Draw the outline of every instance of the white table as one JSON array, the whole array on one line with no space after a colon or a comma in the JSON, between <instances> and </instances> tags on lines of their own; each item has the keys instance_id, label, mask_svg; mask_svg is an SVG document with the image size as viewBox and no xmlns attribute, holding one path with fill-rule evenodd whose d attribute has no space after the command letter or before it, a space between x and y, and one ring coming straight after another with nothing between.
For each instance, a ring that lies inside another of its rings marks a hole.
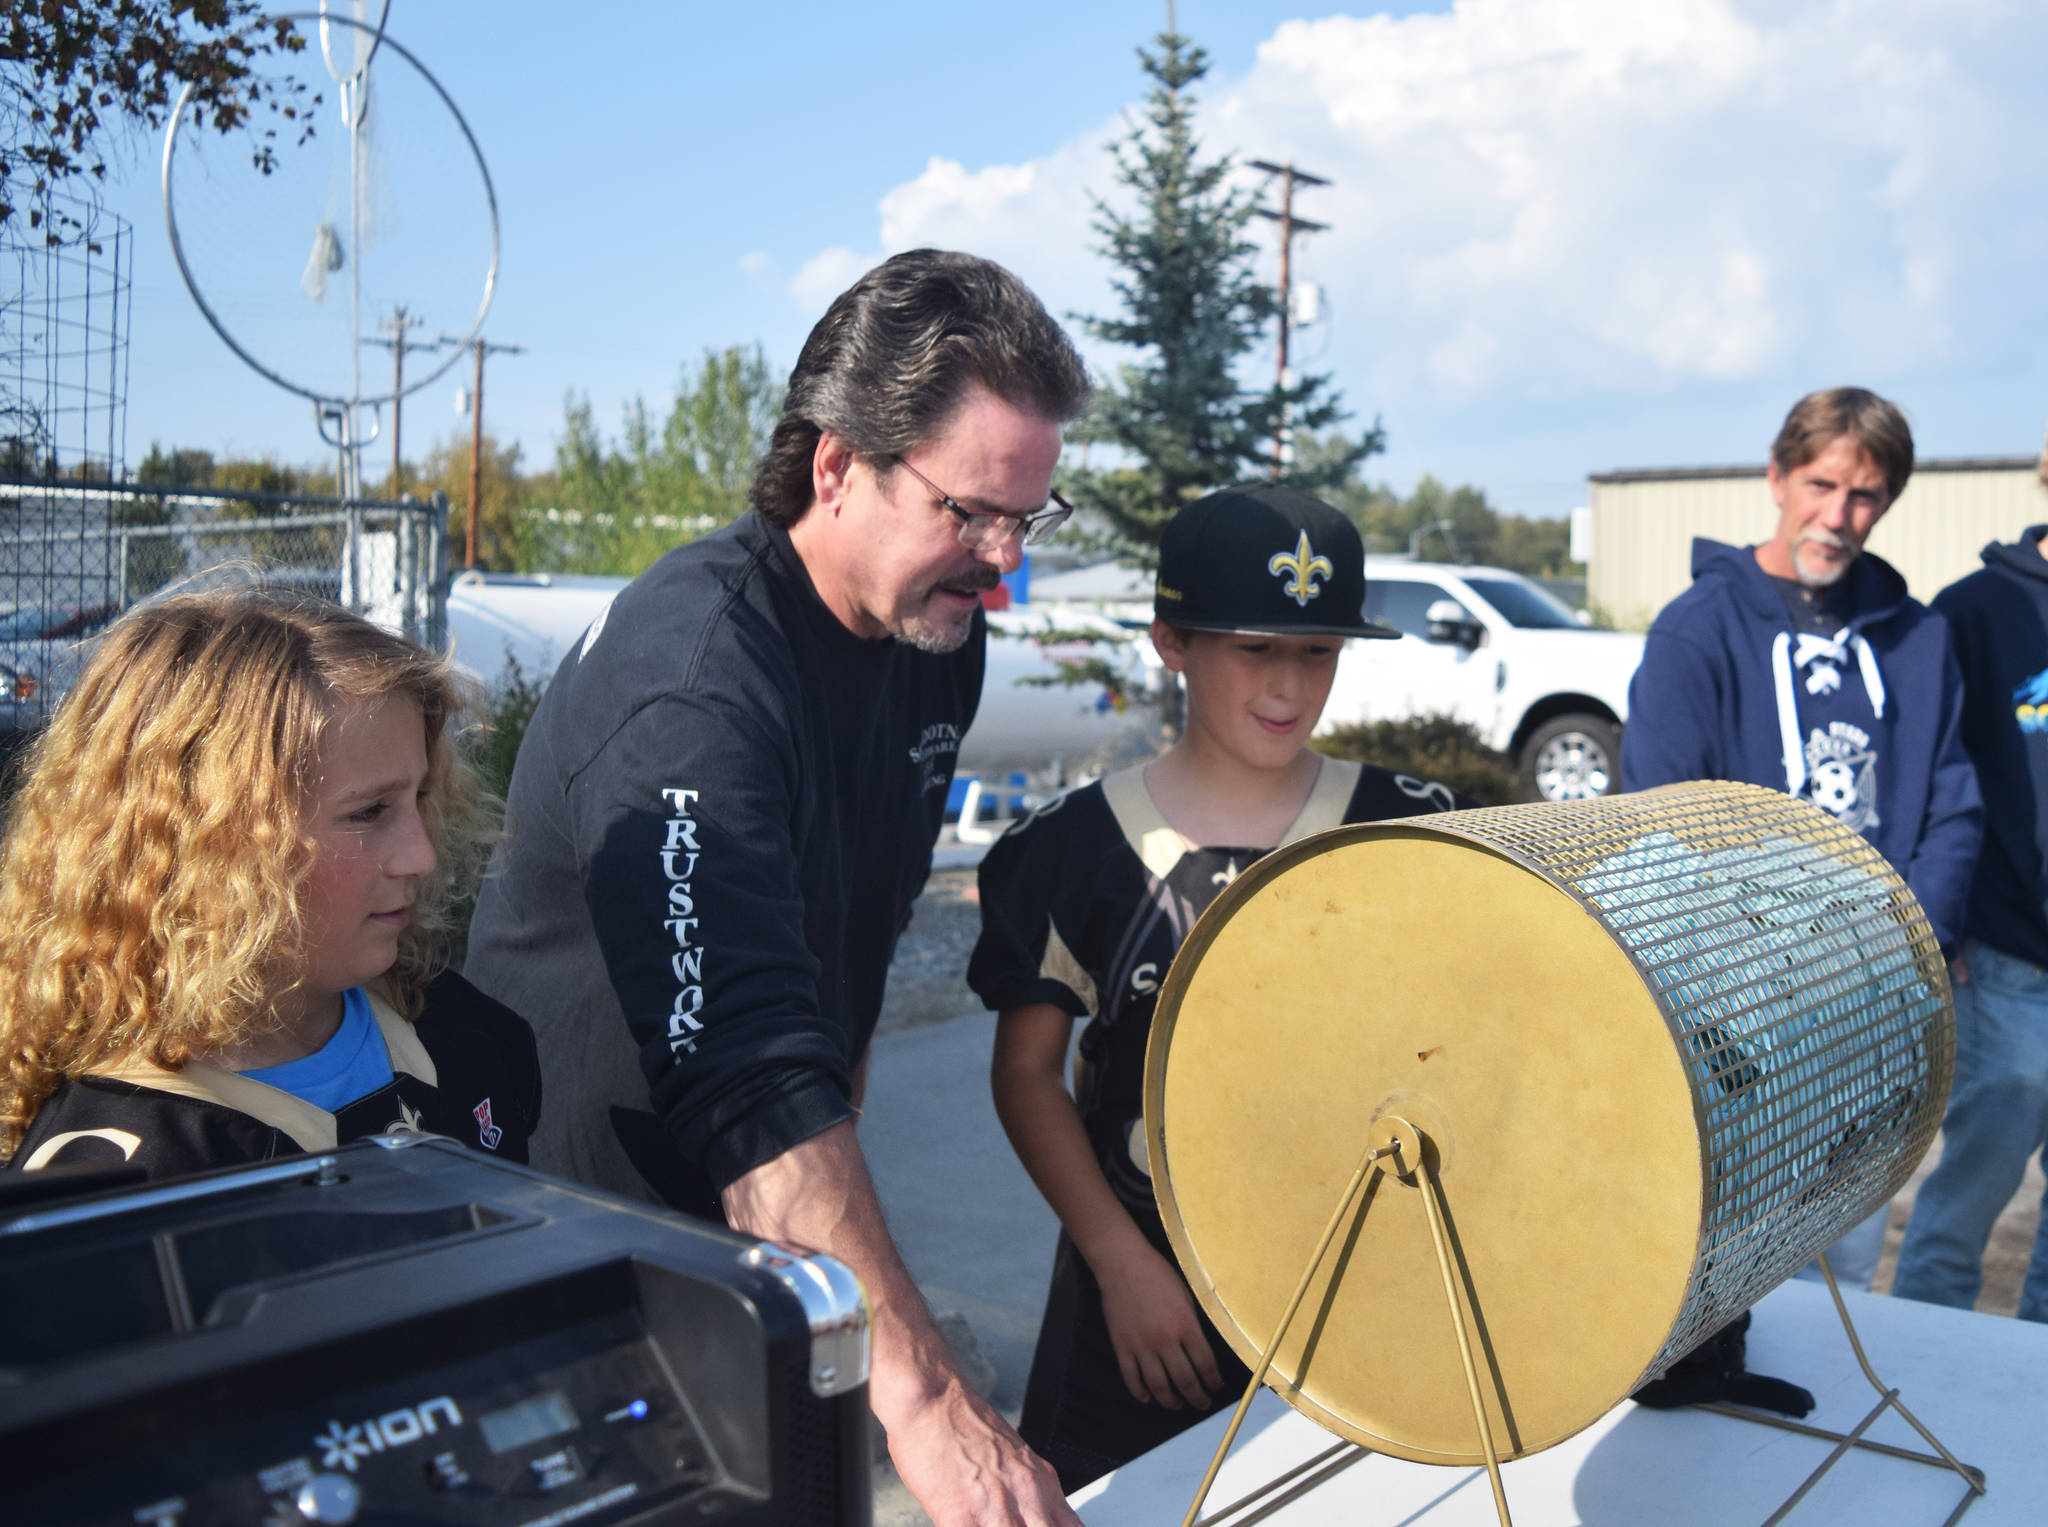
<instances>
[{"instance_id":1,"label":"white table","mask_svg":"<svg viewBox=\"0 0 2048 1527\"><path fill-rule=\"evenodd\" d=\"M1833 1443L1697 1410L1653 1411L1626 1401L1587 1430L1553 1449L1502 1466L1514 1527L1722 1527L1763 1522L1826 1456ZM1848 1294L1850 1311L1876 1373L1957 1457L1986 1471L1988 1489L1965 1513L1960 1527L2039 1527L2048 1522L2048 1326L1866 1295ZM1484 1468L1437 1468L1373 1454L1266 1519L1287 1527L1498 1527ZM1751 1370L1806 1386L1818 1402L1807 1423L1845 1433L1880 1399L1859 1370L1825 1287L1795 1280L1757 1305L1748 1344ZM1786 1527L1940 1527L1963 1493L1963 1481L1951 1471L1855 1449L1840 1461L1787 1518ZM1072 1500L1089 1527L1177 1527L1228 1421L1228 1410L1075 1495ZM1257 1399L1203 1511L1210 1515L1337 1441L1266 1391ZM1930 1451L1903 1419L1888 1411L1865 1436L1920 1452Z\"/></svg>"}]
</instances>

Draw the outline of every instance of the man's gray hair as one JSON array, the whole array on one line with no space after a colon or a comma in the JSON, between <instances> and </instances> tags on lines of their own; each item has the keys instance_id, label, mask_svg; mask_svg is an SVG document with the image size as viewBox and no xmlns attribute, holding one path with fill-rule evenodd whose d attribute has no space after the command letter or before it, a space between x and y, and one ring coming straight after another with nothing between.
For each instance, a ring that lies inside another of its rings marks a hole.
<instances>
[{"instance_id":1,"label":"man's gray hair","mask_svg":"<svg viewBox=\"0 0 2048 1527\"><path fill-rule=\"evenodd\" d=\"M1086 372L1067 335L1023 283L995 263L967 254L921 249L895 256L869 272L835 300L809 336L788 381L785 407L753 479L749 498L768 522L788 527L802 518L813 502L813 458L820 435L828 431L885 475L893 458L932 438L977 383L1011 407L1065 424L1083 412L1090 390Z\"/></svg>"}]
</instances>

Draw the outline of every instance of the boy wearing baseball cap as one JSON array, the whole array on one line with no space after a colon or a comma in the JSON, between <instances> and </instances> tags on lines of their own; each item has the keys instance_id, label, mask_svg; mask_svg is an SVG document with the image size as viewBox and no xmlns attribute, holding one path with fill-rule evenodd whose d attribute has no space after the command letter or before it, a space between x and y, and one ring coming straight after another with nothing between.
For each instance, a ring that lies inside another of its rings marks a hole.
<instances>
[{"instance_id":1,"label":"boy wearing baseball cap","mask_svg":"<svg viewBox=\"0 0 2048 1527\"><path fill-rule=\"evenodd\" d=\"M1057 1469L1068 1493L1202 1420L1215 1399L1240 1394L1250 1375L1201 1311L1174 1263L1152 1193L1141 1122L1145 1049L1158 988L1196 916L1246 867L1273 848L1334 826L1474 805L1445 786L1323 756L1307 746L1330 690L1343 640L1398 635L1364 620L1364 554L1359 534L1341 513L1300 490L1269 484L1220 490L1179 512L1162 533L1152 638L1166 667L1186 682L1186 732L1164 755L1063 794L994 845L979 871L983 926L968 982L999 1018L991 1078L998 1112L1023 1163L1063 1223L1051 1291L1028 1385L1020 1434ZM1085 1016L1075 1093L1067 1092L1065 1066L1074 1019Z\"/></svg>"}]
</instances>

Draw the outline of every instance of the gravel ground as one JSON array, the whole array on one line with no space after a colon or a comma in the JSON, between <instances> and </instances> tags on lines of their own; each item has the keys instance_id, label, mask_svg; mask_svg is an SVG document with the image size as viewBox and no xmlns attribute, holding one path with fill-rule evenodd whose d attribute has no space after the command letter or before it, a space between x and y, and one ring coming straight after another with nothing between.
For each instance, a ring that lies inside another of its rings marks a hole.
<instances>
[{"instance_id":1,"label":"gravel ground","mask_svg":"<svg viewBox=\"0 0 2048 1527\"><path fill-rule=\"evenodd\" d=\"M889 978L877 1032L888 1033L952 1019L985 1010L965 983L966 967L980 929L980 910L974 869L935 870L915 907L909 927L899 942Z\"/></svg>"}]
</instances>

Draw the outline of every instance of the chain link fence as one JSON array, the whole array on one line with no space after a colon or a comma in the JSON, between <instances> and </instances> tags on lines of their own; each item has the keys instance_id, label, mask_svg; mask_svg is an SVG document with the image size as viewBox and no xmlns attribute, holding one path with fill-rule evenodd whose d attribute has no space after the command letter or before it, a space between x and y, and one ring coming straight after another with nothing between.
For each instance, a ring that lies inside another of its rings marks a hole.
<instances>
[{"instance_id":1,"label":"chain link fence","mask_svg":"<svg viewBox=\"0 0 2048 1527\"><path fill-rule=\"evenodd\" d=\"M0 485L0 731L24 732L40 722L68 688L90 639L133 606L170 592L241 582L287 587L334 600L385 627L436 649L445 646L446 499L437 493L432 502L357 502L293 495L48 481Z\"/></svg>"}]
</instances>

